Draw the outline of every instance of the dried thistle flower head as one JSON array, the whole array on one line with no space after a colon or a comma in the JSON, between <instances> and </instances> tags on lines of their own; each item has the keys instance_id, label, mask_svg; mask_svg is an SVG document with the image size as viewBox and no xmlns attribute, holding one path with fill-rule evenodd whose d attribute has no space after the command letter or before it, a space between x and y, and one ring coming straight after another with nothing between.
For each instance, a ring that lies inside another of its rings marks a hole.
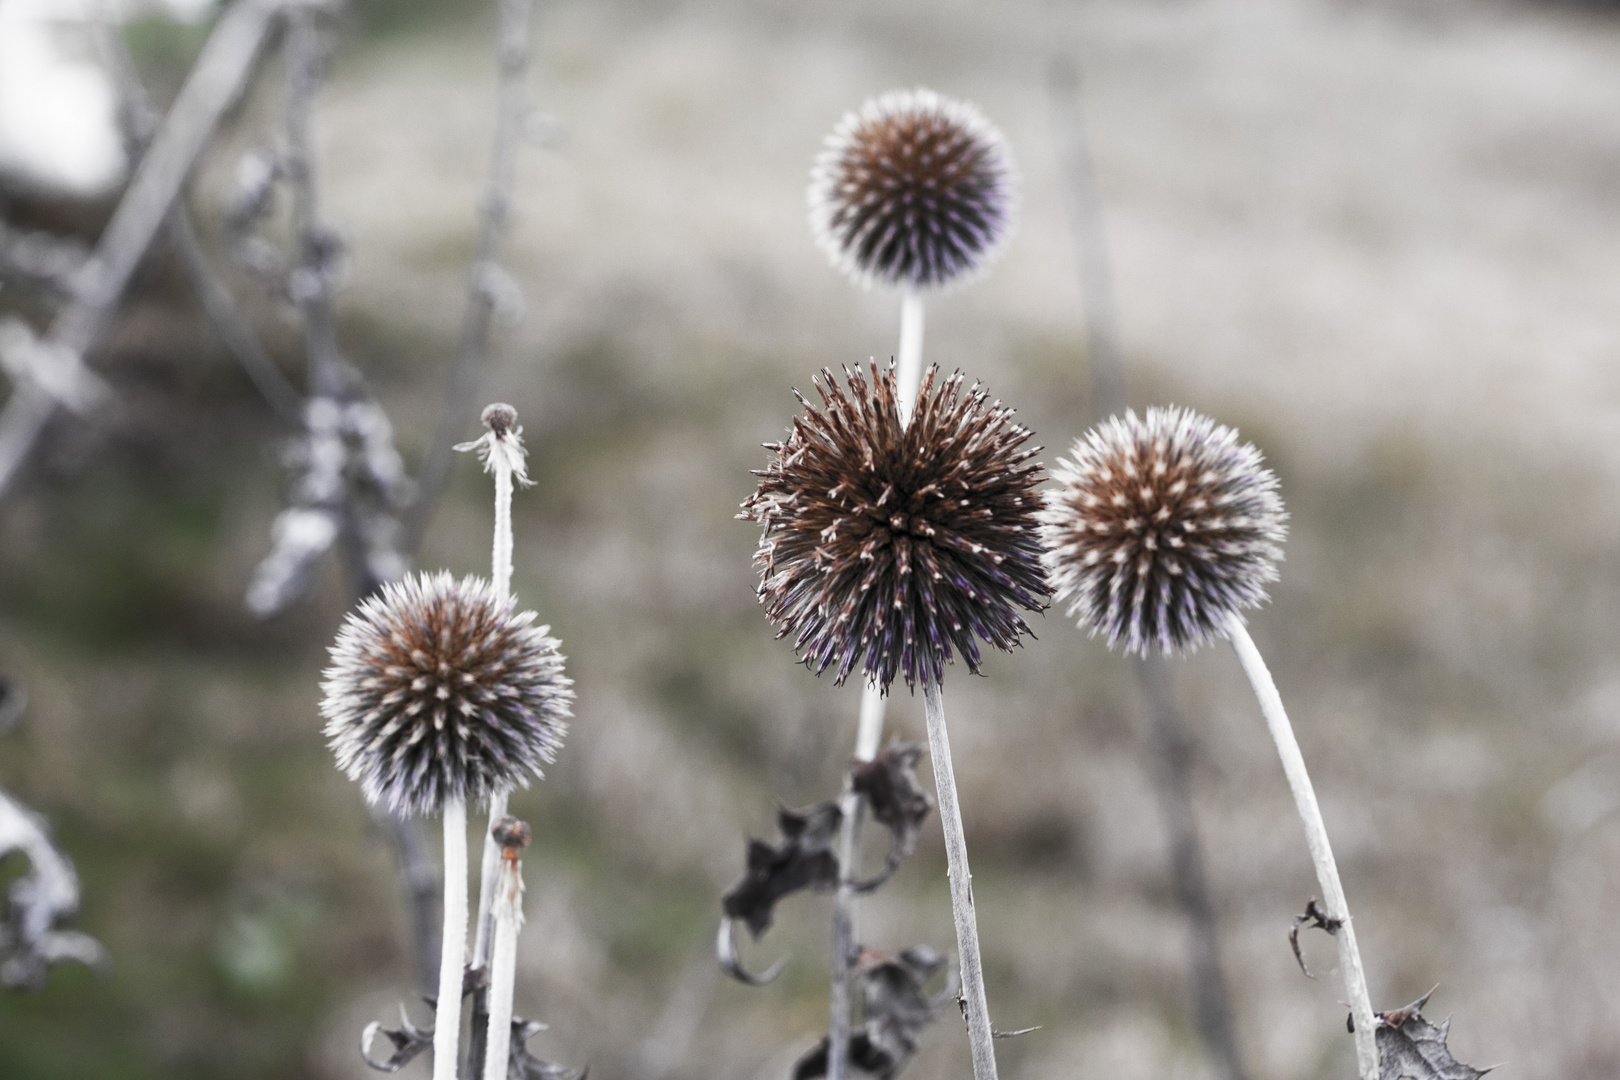
<instances>
[{"instance_id":1,"label":"dried thistle flower head","mask_svg":"<svg viewBox=\"0 0 1620 1080\"><path fill-rule=\"evenodd\" d=\"M472 575L458 580L444 571L412 575L385 586L348 615L330 651L333 664L325 673L321 710L338 766L361 785L368 802L382 802L393 812L436 813L447 800L483 801L497 790L526 785L552 762L565 734L573 695L556 638L548 637L549 626L533 627L534 612L516 613L512 599L499 599L489 583Z\"/></svg>"},{"instance_id":2,"label":"dried thistle flower head","mask_svg":"<svg viewBox=\"0 0 1620 1080\"><path fill-rule=\"evenodd\" d=\"M1057 596L1092 634L1104 634L1110 647L1123 644L1127 654L1192 649L1224 635L1228 616L1266 601L1265 585L1276 579L1287 515L1277 492L1277 480L1253 445L1239 443L1237 432L1188 409L1154 407L1139 419L1133 411L1112 418L1074 443L1071 459L1060 458L1052 470L1059 487L1047 493L1047 508L1041 515L1047 563Z\"/></svg>"},{"instance_id":3,"label":"dried thistle flower head","mask_svg":"<svg viewBox=\"0 0 1620 1080\"><path fill-rule=\"evenodd\" d=\"M527 476L526 467L527 452L522 441L522 430L515 407L504 403L492 403L482 411L480 419L486 430L485 434L474 440L454 445L453 449L461 452L476 451L486 472L492 472L499 465L509 469L518 483L527 487L533 483Z\"/></svg>"},{"instance_id":4,"label":"dried thistle flower head","mask_svg":"<svg viewBox=\"0 0 1620 1080\"><path fill-rule=\"evenodd\" d=\"M835 265L863 285L934 287L971 275L997 256L1012 232L1016 186L1014 164L1001 133L972 106L921 89L888 92L843 117L815 162L808 194L812 231Z\"/></svg>"},{"instance_id":5,"label":"dried thistle flower head","mask_svg":"<svg viewBox=\"0 0 1620 1080\"><path fill-rule=\"evenodd\" d=\"M784 443L766 445L775 455L740 517L758 522L764 531L754 560L761 571L760 599L782 637L792 633L804 663L819 673L835 665L840 684L857 665L886 689L899 673L913 688L919 679L937 680L957 652L976 673L981 659L975 637L1009 650L1029 628L1015 609L1042 610L1046 587L1037 532L1039 448L1022 449L1031 433L1011 423L1013 410L991 402L977 384L965 391L960 373L936 383L937 367L924 373L912 421L901 425L893 367L871 376L846 368L847 392L826 369L816 383L823 408L805 405Z\"/></svg>"}]
</instances>

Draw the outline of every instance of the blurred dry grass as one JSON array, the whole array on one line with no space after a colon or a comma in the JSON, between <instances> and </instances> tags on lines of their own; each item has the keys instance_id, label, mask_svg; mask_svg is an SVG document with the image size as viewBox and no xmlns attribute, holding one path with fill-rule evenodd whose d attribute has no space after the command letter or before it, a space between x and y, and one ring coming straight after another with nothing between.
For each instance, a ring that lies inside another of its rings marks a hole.
<instances>
[{"instance_id":1,"label":"blurred dry grass","mask_svg":"<svg viewBox=\"0 0 1620 1080\"><path fill-rule=\"evenodd\" d=\"M1279 469L1294 528L1274 605L1252 618L1315 771L1380 1008L1401 1005L1437 983L1459 1057L1529 1080L1599 1080L1620 1072L1620 934L1602 915L1620 900L1620 642L1614 296L1620 293L1619 26L1568 10L1427 3L919 3L856 6L560 4L539 7L534 91L568 132L560 149L526 154L511 266L529 302L484 395L520 408L539 484L518 499L516 590L563 638L581 694L575 733L550 779L513 805L536 826L518 1007L553 1024L534 1049L608 1077L627 1075L685 965L709 945L720 891L739 874L744 834L768 832L772 807L829 797L852 739L857 694L797 670L753 603L752 528L731 516L811 373L893 350L895 303L848 288L808 241L801 191L813 151L840 112L873 91L917 82L975 100L1006 129L1027 181L1020 236L989 279L931 304L925 356L986 380L1055 453L1089 423L1083 319L1041 73L1057 50L1080 57L1135 401L1189 404L1239 426ZM195 318L156 279L123 323L105 366L135 406L106 437L65 431L27 491L0 514L0 665L27 681L35 705L0 749L0 782L51 816L87 883L86 925L114 950L107 981L63 971L41 997L0 1001L0 1071L20 1077L361 1077L356 1035L410 989L391 864L319 740L315 683L343 598L335 573L318 600L265 627L241 613L240 594L279 500L269 420ZM1052 612L1027 647L948 691L994 1011L1000 1027L1045 1026L1000 1048L1007 1077L1206 1077L1185 1001L1183 949L1129 669ZM443 19L368 7L317 115L326 210L354 245L342 330L413 453L424 443L452 343L491 116L488 12L459 1ZM1179 665L1179 694L1198 739L1197 793L1243 1045L1259 1080L1346 1076L1352 1062L1333 979L1304 980L1284 936L1315 887L1280 772L1232 657L1216 648ZM722 984L675 1078L782 1076L824 1017L827 904L791 900L759 955L798 958L769 990ZM863 914L865 940L882 946L951 941L942 852L933 840ZM428 538L422 563L477 570L488 556L485 480L465 464ZM949 1019L933 1029L910 1077L968 1076L965 1047ZM200 180L203 206L217 197L234 158L222 150ZM900 699L893 729L921 738L920 703ZM1307 942L1313 970L1332 964L1323 942Z\"/></svg>"}]
</instances>

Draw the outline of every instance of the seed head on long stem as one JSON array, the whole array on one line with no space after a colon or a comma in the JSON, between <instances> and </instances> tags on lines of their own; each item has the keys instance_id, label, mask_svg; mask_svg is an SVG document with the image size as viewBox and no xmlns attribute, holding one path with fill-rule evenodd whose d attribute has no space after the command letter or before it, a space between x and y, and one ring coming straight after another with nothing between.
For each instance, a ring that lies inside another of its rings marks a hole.
<instances>
[{"instance_id":1,"label":"seed head on long stem","mask_svg":"<svg viewBox=\"0 0 1620 1080\"><path fill-rule=\"evenodd\" d=\"M861 284L931 288L970 277L998 255L1012 232L1017 175L1004 139L974 106L922 89L884 93L842 118L815 164L808 193L812 229L819 244L835 265Z\"/></svg>"},{"instance_id":2,"label":"seed head on long stem","mask_svg":"<svg viewBox=\"0 0 1620 1080\"><path fill-rule=\"evenodd\" d=\"M847 390L825 369L816 383L822 407L805 404L785 442L767 445L774 457L740 516L763 526L755 561L761 572L760 599L783 636L792 633L804 663L818 673L835 666L839 683L858 667L885 688L902 675L909 686L924 678L938 682L957 653L975 673L980 664L979 639L1009 651L1029 629L1016 609L1040 611L1047 590L1036 529L1039 448L1024 449L1031 432L1010 422L1014 411L990 400L978 385L965 389L960 373L936 382L937 368L925 373L912 422L902 426L896 402L894 372L873 370L870 375L846 368Z\"/></svg>"},{"instance_id":3,"label":"seed head on long stem","mask_svg":"<svg viewBox=\"0 0 1620 1080\"><path fill-rule=\"evenodd\" d=\"M388 585L349 614L332 648L321 710L339 767L360 784L368 802L383 802L393 812L435 813L449 800L482 802L496 791L526 784L553 760L565 734L574 695L556 639L548 636L549 626L533 627L534 612L517 613L511 600L497 597L491 584L472 575L459 580L443 571L414 574Z\"/></svg>"},{"instance_id":4,"label":"seed head on long stem","mask_svg":"<svg viewBox=\"0 0 1620 1080\"><path fill-rule=\"evenodd\" d=\"M1052 469L1058 486L1049 493L1041 517L1047 564L1057 597L1084 626L1129 652L1189 650L1226 635L1227 617L1267 600L1265 585L1276 579L1287 520L1273 475L1254 446L1240 443L1236 432L1188 409L1150 408L1141 419L1130 409L1090 431Z\"/></svg>"}]
</instances>

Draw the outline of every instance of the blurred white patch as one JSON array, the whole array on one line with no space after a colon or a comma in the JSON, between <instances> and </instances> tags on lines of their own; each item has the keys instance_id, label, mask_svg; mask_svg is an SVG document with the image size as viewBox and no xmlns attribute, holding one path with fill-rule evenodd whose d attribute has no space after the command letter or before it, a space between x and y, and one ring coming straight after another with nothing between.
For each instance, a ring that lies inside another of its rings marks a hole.
<instances>
[{"instance_id":1,"label":"blurred white patch","mask_svg":"<svg viewBox=\"0 0 1620 1080\"><path fill-rule=\"evenodd\" d=\"M115 85L97 58L93 22L104 20L117 22L141 15L156 14L187 21L201 20L213 7L213 0L0 0L0 176L21 184L55 193L89 197L107 193L124 178L128 166L118 122L118 99Z\"/></svg>"}]
</instances>

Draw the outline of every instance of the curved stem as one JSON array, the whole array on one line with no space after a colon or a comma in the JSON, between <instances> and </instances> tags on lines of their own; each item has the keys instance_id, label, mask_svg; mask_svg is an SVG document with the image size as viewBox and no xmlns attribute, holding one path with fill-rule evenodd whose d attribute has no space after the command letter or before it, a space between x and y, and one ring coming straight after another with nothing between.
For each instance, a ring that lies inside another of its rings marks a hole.
<instances>
[{"instance_id":1,"label":"curved stem","mask_svg":"<svg viewBox=\"0 0 1620 1080\"><path fill-rule=\"evenodd\" d=\"M443 807L444 846L444 922L438 995L433 1040L433 1080L455 1080L460 1029L468 915L468 858L466 836L466 808L463 800L448 800Z\"/></svg>"},{"instance_id":2,"label":"curved stem","mask_svg":"<svg viewBox=\"0 0 1620 1080\"><path fill-rule=\"evenodd\" d=\"M1323 896L1328 920L1339 923L1332 932L1339 949L1341 967L1354 1023L1358 1069L1361 1080L1380 1080L1374 1018L1361 959L1339 874L1310 777L1272 677L1240 618L1234 613L1228 617L1226 628L1234 648L1255 693L1282 762L1306 835L1307 843Z\"/></svg>"},{"instance_id":3,"label":"curved stem","mask_svg":"<svg viewBox=\"0 0 1620 1080\"><path fill-rule=\"evenodd\" d=\"M923 688L931 758L935 775L938 807L945 840L952 905L959 953L961 977L961 1000L970 1043L975 1080L997 1080L991 1024L988 1013L965 837L958 801L940 686L928 680Z\"/></svg>"}]
</instances>

